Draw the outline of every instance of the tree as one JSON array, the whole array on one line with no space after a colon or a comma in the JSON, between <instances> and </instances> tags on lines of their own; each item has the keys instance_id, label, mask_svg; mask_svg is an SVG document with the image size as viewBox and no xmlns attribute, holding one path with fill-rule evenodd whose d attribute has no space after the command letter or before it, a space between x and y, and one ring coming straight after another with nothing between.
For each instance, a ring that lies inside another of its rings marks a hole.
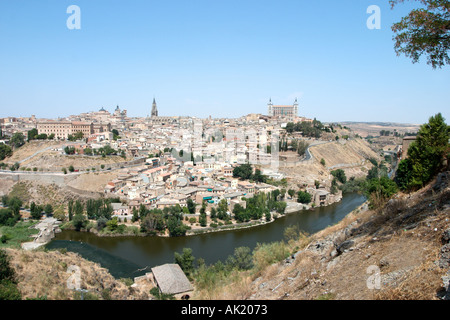
<instances>
[{"instance_id":1,"label":"tree","mask_svg":"<svg viewBox=\"0 0 450 320\"><path fill-rule=\"evenodd\" d=\"M21 300L21 296L20 292L17 287L16 274L14 270L11 266L10 259L6 252L4 250L0 250L0 300Z\"/></svg>"},{"instance_id":2,"label":"tree","mask_svg":"<svg viewBox=\"0 0 450 320\"><path fill-rule=\"evenodd\" d=\"M399 22L392 25L392 30L395 34L395 50L398 55L404 54L407 57L411 58L413 63L417 63L423 54L427 56L427 63L431 65L434 69L438 67L440 68L447 64L450 64L450 58L448 54L450 47L450 0L416 0L426 7L414 9L405 17ZM391 8L400 3L405 2L405 0L390 0Z\"/></svg>"},{"instance_id":3,"label":"tree","mask_svg":"<svg viewBox=\"0 0 450 320\"><path fill-rule=\"evenodd\" d=\"M189 228L188 226L183 224L182 219L182 215L180 214L172 214L167 220L167 228L169 232L169 235L172 237L184 236Z\"/></svg>"},{"instance_id":4,"label":"tree","mask_svg":"<svg viewBox=\"0 0 450 320\"><path fill-rule=\"evenodd\" d=\"M179 265L186 275L186 276L190 276L191 273L194 269L194 264L195 258L192 254L192 249L188 248L184 248L181 255L177 252L174 253L174 257L175 263Z\"/></svg>"},{"instance_id":5,"label":"tree","mask_svg":"<svg viewBox=\"0 0 450 320\"><path fill-rule=\"evenodd\" d=\"M107 218L101 217L97 220L97 224L96 228L99 232L100 231L106 227L108 222Z\"/></svg>"},{"instance_id":6,"label":"tree","mask_svg":"<svg viewBox=\"0 0 450 320\"><path fill-rule=\"evenodd\" d=\"M295 190L291 189L288 190L288 194L292 199L295 195Z\"/></svg>"},{"instance_id":7,"label":"tree","mask_svg":"<svg viewBox=\"0 0 450 320\"><path fill-rule=\"evenodd\" d=\"M331 174L340 182L344 184L347 180L346 176L345 171L341 169L339 169L331 171Z\"/></svg>"},{"instance_id":8,"label":"tree","mask_svg":"<svg viewBox=\"0 0 450 320\"><path fill-rule=\"evenodd\" d=\"M20 132L13 134L10 140L10 144L15 148L18 148L25 144L25 136Z\"/></svg>"},{"instance_id":9,"label":"tree","mask_svg":"<svg viewBox=\"0 0 450 320\"><path fill-rule=\"evenodd\" d=\"M54 212L53 208L51 204L47 204L44 208L45 213L48 215L54 214L52 213Z\"/></svg>"},{"instance_id":10,"label":"tree","mask_svg":"<svg viewBox=\"0 0 450 320\"><path fill-rule=\"evenodd\" d=\"M215 208L213 207L211 208L210 217L212 219L216 219L217 216L217 212Z\"/></svg>"},{"instance_id":11,"label":"tree","mask_svg":"<svg viewBox=\"0 0 450 320\"><path fill-rule=\"evenodd\" d=\"M331 183L330 193L333 194L337 194L338 190L338 188L337 179L335 178L334 177Z\"/></svg>"},{"instance_id":12,"label":"tree","mask_svg":"<svg viewBox=\"0 0 450 320\"><path fill-rule=\"evenodd\" d=\"M141 217L141 225L140 223L141 232L149 234L152 234L165 230L166 226L163 217L161 213L155 211L151 211L153 212L150 212L146 215Z\"/></svg>"},{"instance_id":13,"label":"tree","mask_svg":"<svg viewBox=\"0 0 450 320\"><path fill-rule=\"evenodd\" d=\"M298 191L297 196L297 201L300 203L307 204L311 202L312 196L307 192L302 191Z\"/></svg>"},{"instance_id":14,"label":"tree","mask_svg":"<svg viewBox=\"0 0 450 320\"><path fill-rule=\"evenodd\" d=\"M67 146L64 148L64 152L68 155L71 155L75 154L76 151L74 147L72 147Z\"/></svg>"},{"instance_id":15,"label":"tree","mask_svg":"<svg viewBox=\"0 0 450 320\"><path fill-rule=\"evenodd\" d=\"M320 161L321 165L325 166L326 164L325 160L324 160L322 157Z\"/></svg>"},{"instance_id":16,"label":"tree","mask_svg":"<svg viewBox=\"0 0 450 320\"><path fill-rule=\"evenodd\" d=\"M12 150L10 146L4 144L0 144L0 160L3 160L8 157L12 156Z\"/></svg>"},{"instance_id":17,"label":"tree","mask_svg":"<svg viewBox=\"0 0 450 320\"><path fill-rule=\"evenodd\" d=\"M68 211L69 221L71 221L73 217L74 204L72 199L69 199L68 204Z\"/></svg>"},{"instance_id":18,"label":"tree","mask_svg":"<svg viewBox=\"0 0 450 320\"><path fill-rule=\"evenodd\" d=\"M187 201L187 207L189 211L189 213L193 214L195 213L195 209L197 205L190 197Z\"/></svg>"},{"instance_id":19,"label":"tree","mask_svg":"<svg viewBox=\"0 0 450 320\"><path fill-rule=\"evenodd\" d=\"M74 168L73 165L70 165L68 168L68 169L70 172L74 172Z\"/></svg>"},{"instance_id":20,"label":"tree","mask_svg":"<svg viewBox=\"0 0 450 320\"><path fill-rule=\"evenodd\" d=\"M258 182L262 182L265 183L267 179L267 178L264 174L263 176L260 169L256 169L255 172L256 173L251 176L251 179Z\"/></svg>"},{"instance_id":21,"label":"tree","mask_svg":"<svg viewBox=\"0 0 450 320\"><path fill-rule=\"evenodd\" d=\"M84 215L85 214L75 214L72 219L72 223L76 231L80 231L81 229L86 227L88 221Z\"/></svg>"},{"instance_id":22,"label":"tree","mask_svg":"<svg viewBox=\"0 0 450 320\"><path fill-rule=\"evenodd\" d=\"M8 199L7 205L12 211L14 216L18 218L20 218L20 208L21 208L23 203L21 199L17 197L12 197Z\"/></svg>"},{"instance_id":23,"label":"tree","mask_svg":"<svg viewBox=\"0 0 450 320\"><path fill-rule=\"evenodd\" d=\"M139 214L137 209L135 208L137 207L133 207L132 214L133 214L132 221L133 222L135 222L139 220Z\"/></svg>"},{"instance_id":24,"label":"tree","mask_svg":"<svg viewBox=\"0 0 450 320\"><path fill-rule=\"evenodd\" d=\"M30 141L36 139L36 138L38 135L38 130L35 128L32 129L27 132L27 137L29 142Z\"/></svg>"},{"instance_id":25,"label":"tree","mask_svg":"<svg viewBox=\"0 0 450 320\"><path fill-rule=\"evenodd\" d=\"M378 178L372 179L368 182L366 191L366 195L369 196L374 193L381 197L386 199L389 198L398 191L398 189L396 183L392 180L387 177L380 177L382 178Z\"/></svg>"},{"instance_id":26,"label":"tree","mask_svg":"<svg viewBox=\"0 0 450 320\"><path fill-rule=\"evenodd\" d=\"M297 144L297 153L301 156L305 155L307 148L308 150L309 144L309 143L303 140L300 140Z\"/></svg>"},{"instance_id":27,"label":"tree","mask_svg":"<svg viewBox=\"0 0 450 320\"><path fill-rule=\"evenodd\" d=\"M200 210L200 215L199 222L202 227L206 227L207 225L206 207L207 206L205 201L203 201L202 206Z\"/></svg>"},{"instance_id":28,"label":"tree","mask_svg":"<svg viewBox=\"0 0 450 320\"><path fill-rule=\"evenodd\" d=\"M228 220L229 218L228 213L227 215L228 209L228 204L226 199L221 199L218 205L217 214L218 218L221 220Z\"/></svg>"},{"instance_id":29,"label":"tree","mask_svg":"<svg viewBox=\"0 0 450 320\"><path fill-rule=\"evenodd\" d=\"M450 149L448 141L450 136L450 130L444 119L440 113L430 118L428 123L421 126L416 139L410 146L408 150L408 158L401 161L396 174L395 180L402 189L416 189L421 187L432 179L441 169L444 157L448 157L448 153Z\"/></svg>"},{"instance_id":30,"label":"tree","mask_svg":"<svg viewBox=\"0 0 450 320\"><path fill-rule=\"evenodd\" d=\"M251 249L248 247L239 247L234 249L234 255L228 257L227 260L227 265L228 265L239 270L250 270L253 266L253 257Z\"/></svg>"},{"instance_id":31,"label":"tree","mask_svg":"<svg viewBox=\"0 0 450 320\"><path fill-rule=\"evenodd\" d=\"M248 213L246 211L240 204L236 204L233 209L233 211L234 217L236 221L241 223L250 221L250 217Z\"/></svg>"},{"instance_id":32,"label":"tree","mask_svg":"<svg viewBox=\"0 0 450 320\"><path fill-rule=\"evenodd\" d=\"M75 215L79 214L83 214L84 210L84 205L80 202L82 201L78 200L75 202L74 209L74 213Z\"/></svg>"},{"instance_id":33,"label":"tree","mask_svg":"<svg viewBox=\"0 0 450 320\"><path fill-rule=\"evenodd\" d=\"M243 164L239 166L238 166L233 169L233 177L243 179L241 180L246 180L251 178L253 174L253 170L251 165L249 164Z\"/></svg>"},{"instance_id":34,"label":"tree","mask_svg":"<svg viewBox=\"0 0 450 320\"><path fill-rule=\"evenodd\" d=\"M113 140L116 140L120 139L119 133L117 129L113 129L111 132L113 133Z\"/></svg>"},{"instance_id":35,"label":"tree","mask_svg":"<svg viewBox=\"0 0 450 320\"><path fill-rule=\"evenodd\" d=\"M118 226L118 221L117 217L112 218L114 219L109 220L106 224L107 229L113 232L116 230L117 230Z\"/></svg>"}]
</instances>

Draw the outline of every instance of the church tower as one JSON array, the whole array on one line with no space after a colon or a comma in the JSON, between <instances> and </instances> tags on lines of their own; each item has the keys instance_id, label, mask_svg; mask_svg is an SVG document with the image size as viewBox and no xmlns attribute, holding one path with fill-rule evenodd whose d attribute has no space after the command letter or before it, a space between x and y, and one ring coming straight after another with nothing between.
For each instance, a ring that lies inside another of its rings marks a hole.
<instances>
[{"instance_id":1,"label":"church tower","mask_svg":"<svg viewBox=\"0 0 450 320\"><path fill-rule=\"evenodd\" d=\"M271 97L268 104L268 116L271 116L275 115L273 113L273 105L271 99Z\"/></svg>"},{"instance_id":2,"label":"church tower","mask_svg":"<svg viewBox=\"0 0 450 320\"><path fill-rule=\"evenodd\" d=\"M158 112L156 102L154 97L152 105L151 117L156 117L158 116Z\"/></svg>"},{"instance_id":3,"label":"church tower","mask_svg":"<svg viewBox=\"0 0 450 320\"><path fill-rule=\"evenodd\" d=\"M298 116L298 102L296 97L294 104L293 105L293 116L296 117Z\"/></svg>"}]
</instances>

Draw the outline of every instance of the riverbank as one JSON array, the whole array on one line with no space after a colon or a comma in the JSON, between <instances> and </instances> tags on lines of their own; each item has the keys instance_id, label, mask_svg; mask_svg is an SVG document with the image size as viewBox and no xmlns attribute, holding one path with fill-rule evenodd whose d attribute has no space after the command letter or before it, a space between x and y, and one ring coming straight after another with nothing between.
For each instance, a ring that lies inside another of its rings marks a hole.
<instances>
[{"instance_id":1,"label":"riverbank","mask_svg":"<svg viewBox=\"0 0 450 320\"><path fill-rule=\"evenodd\" d=\"M61 230L59 227L61 224L61 222L54 218L46 218L31 227L40 231L36 236L32 236L36 238L34 240L29 242L25 242L21 244L22 249L27 250L33 250L45 245L49 243L55 236L55 234L61 232Z\"/></svg>"},{"instance_id":2,"label":"riverbank","mask_svg":"<svg viewBox=\"0 0 450 320\"><path fill-rule=\"evenodd\" d=\"M173 237L149 237L143 236L103 237L87 232L79 232L72 230L66 230L59 234L45 247L49 250L65 249L79 254L88 260L97 262L109 270L115 276L132 278L141 275L138 269L171 263L174 261L174 252L182 252L184 248L191 248L195 256L204 259L206 264L213 264L219 261L224 261L234 253L235 248L242 247L248 247L252 250L260 243L270 243L284 240L284 233L287 227L296 226L307 234L313 234L323 229L336 224L350 212L361 205L366 201L365 197L358 194L349 194L344 196L342 201L326 207L317 207L313 210L307 210L297 214L287 214L266 224L261 224L255 227L204 233L193 236Z\"/></svg>"},{"instance_id":3,"label":"riverbank","mask_svg":"<svg viewBox=\"0 0 450 320\"><path fill-rule=\"evenodd\" d=\"M302 211L309 211L319 208L293 201L286 201L287 206L284 214L280 214L274 211L271 214L273 218L269 221L263 218L240 223L232 223L206 227L194 226L190 225L191 229L186 231L185 237L194 236L202 234L212 233L226 231L240 230L269 224L289 214L298 213ZM109 231L104 229L100 231L93 227L88 228L90 229L83 229L78 232L86 232L91 233L99 237L147 237L151 236L165 238L171 237L167 231L165 234L157 233L150 235L139 232L139 227L135 224L122 224L126 227L121 231ZM68 222L60 226L62 230L76 230ZM194 216L192 215L185 215L184 218ZM88 222L92 225L94 221ZM38 247L37 243L35 246ZM30 248L32 247L30 243Z\"/></svg>"}]
</instances>

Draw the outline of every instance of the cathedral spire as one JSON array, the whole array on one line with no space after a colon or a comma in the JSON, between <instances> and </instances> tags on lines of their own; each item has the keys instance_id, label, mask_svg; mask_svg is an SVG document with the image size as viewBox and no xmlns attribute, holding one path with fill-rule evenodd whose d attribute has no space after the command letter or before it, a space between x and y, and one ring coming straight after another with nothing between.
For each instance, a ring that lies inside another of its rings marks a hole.
<instances>
[{"instance_id":1,"label":"cathedral spire","mask_svg":"<svg viewBox=\"0 0 450 320\"><path fill-rule=\"evenodd\" d=\"M157 117L158 115L158 113L156 101L154 96L153 100L151 113L151 117Z\"/></svg>"}]
</instances>

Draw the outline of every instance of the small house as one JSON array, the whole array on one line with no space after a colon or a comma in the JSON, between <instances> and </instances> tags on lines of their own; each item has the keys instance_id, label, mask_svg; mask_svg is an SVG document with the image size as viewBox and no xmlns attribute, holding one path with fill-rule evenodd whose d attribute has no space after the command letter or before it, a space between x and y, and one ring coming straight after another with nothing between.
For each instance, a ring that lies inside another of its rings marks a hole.
<instances>
[{"instance_id":1,"label":"small house","mask_svg":"<svg viewBox=\"0 0 450 320\"><path fill-rule=\"evenodd\" d=\"M155 286L164 294L170 294L175 295L193 291L193 287L179 265L177 264L163 264L165 265L158 266L151 269L152 280Z\"/></svg>"}]
</instances>

